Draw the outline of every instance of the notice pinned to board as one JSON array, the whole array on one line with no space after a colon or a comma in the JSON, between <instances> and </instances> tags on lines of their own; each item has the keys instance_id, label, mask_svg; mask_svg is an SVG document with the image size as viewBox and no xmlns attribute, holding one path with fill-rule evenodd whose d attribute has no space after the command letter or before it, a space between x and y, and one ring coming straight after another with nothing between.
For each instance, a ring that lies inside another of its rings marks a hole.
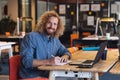
<instances>
[{"instance_id":1,"label":"notice pinned to board","mask_svg":"<svg viewBox=\"0 0 120 80\"><path fill-rule=\"evenodd\" d=\"M94 24L94 16L88 16L87 19L87 25L89 26L93 26Z\"/></svg>"},{"instance_id":2,"label":"notice pinned to board","mask_svg":"<svg viewBox=\"0 0 120 80\"><path fill-rule=\"evenodd\" d=\"M63 23L64 26L66 21L66 20L65 16L60 16L61 19Z\"/></svg>"},{"instance_id":3,"label":"notice pinned to board","mask_svg":"<svg viewBox=\"0 0 120 80\"><path fill-rule=\"evenodd\" d=\"M66 6L64 4L60 4L62 5L59 5L59 14L66 14Z\"/></svg>"}]
</instances>

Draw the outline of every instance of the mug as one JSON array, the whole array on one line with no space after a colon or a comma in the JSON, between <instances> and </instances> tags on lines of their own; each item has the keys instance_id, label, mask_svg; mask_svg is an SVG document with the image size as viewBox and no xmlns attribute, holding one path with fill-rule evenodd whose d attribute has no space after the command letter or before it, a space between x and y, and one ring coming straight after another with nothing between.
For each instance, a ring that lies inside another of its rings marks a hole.
<instances>
[{"instance_id":1,"label":"mug","mask_svg":"<svg viewBox=\"0 0 120 80\"><path fill-rule=\"evenodd\" d=\"M7 36L10 36L10 32L5 32L6 37Z\"/></svg>"},{"instance_id":2,"label":"mug","mask_svg":"<svg viewBox=\"0 0 120 80\"><path fill-rule=\"evenodd\" d=\"M106 33L106 38L107 40L110 39L110 33Z\"/></svg>"}]
</instances>

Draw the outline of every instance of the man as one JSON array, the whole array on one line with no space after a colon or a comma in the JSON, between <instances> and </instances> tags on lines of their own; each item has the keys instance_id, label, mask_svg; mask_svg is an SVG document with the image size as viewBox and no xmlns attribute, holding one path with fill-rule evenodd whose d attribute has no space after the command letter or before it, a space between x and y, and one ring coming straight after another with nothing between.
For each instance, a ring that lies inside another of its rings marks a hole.
<instances>
[{"instance_id":1,"label":"man","mask_svg":"<svg viewBox=\"0 0 120 80\"><path fill-rule=\"evenodd\" d=\"M71 56L69 52L61 43L58 38L59 36L63 34L64 28L64 27L58 14L54 11L48 11L50 12L45 12L40 18L37 23L36 28L34 32L31 32L24 37L21 44L21 49L20 53L21 57L21 64L20 73L19 71L20 78L26 78L43 77L47 77L49 76L49 72L47 71L38 70L37 67L43 65L57 65L57 63L62 62L66 62Z\"/></svg>"}]
</instances>

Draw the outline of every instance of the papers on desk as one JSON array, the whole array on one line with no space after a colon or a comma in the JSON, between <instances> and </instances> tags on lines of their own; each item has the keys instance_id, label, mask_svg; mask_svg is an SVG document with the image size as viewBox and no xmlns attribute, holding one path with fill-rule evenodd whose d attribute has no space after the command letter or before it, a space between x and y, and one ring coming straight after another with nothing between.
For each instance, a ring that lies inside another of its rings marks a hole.
<instances>
[{"instance_id":1,"label":"papers on desk","mask_svg":"<svg viewBox=\"0 0 120 80\"><path fill-rule=\"evenodd\" d=\"M98 40L100 38L98 36L93 35L86 37L82 38L82 40Z\"/></svg>"},{"instance_id":2,"label":"papers on desk","mask_svg":"<svg viewBox=\"0 0 120 80\"><path fill-rule=\"evenodd\" d=\"M110 40L118 40L120 39L116 36L112 36L111 35Z\"/></svg>"},{"instance_id":3,"label":"papers on desk","mask_svg":"<svg viewBox=\"0 0 120 80\"><path fill-rule=\"evenodd\" d=\"M59 62L55 64L57 65L63 65L67 64L71 62L69 59L67 62Z\"/></svg>"}]
</instances>

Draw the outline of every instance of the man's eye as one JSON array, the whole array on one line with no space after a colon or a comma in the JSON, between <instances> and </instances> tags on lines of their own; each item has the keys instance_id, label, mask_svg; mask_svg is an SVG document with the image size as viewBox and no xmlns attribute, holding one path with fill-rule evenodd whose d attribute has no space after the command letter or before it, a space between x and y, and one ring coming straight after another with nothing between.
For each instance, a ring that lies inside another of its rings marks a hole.
<instances>
[{"instance_id":1,"label":"man's eye","mask_svg":"<svg viewBox=\"0 0 120 80\"><path fill-rule=\"evenodd\" d=\"M50 22L46 22L49 24L50 24Z\"/></svg>"},{"instance_id":2,"label":"man's eye","mask_svg":"<svg viewBox=\"0 0 120 80\"><path fill-rule=\"evenodd\" d=\"M55 22L54 25L57 25Z\"/></svg>"},{"instance_id":3,"label":"man's eye","mask_svg":"<svg viewBox=\"0 0 120 80\"><path fill-rule=\"evenodd\" d=\"M50 25L52 23L48 22L46 23Z\"/></svg>"}]
</instances>

